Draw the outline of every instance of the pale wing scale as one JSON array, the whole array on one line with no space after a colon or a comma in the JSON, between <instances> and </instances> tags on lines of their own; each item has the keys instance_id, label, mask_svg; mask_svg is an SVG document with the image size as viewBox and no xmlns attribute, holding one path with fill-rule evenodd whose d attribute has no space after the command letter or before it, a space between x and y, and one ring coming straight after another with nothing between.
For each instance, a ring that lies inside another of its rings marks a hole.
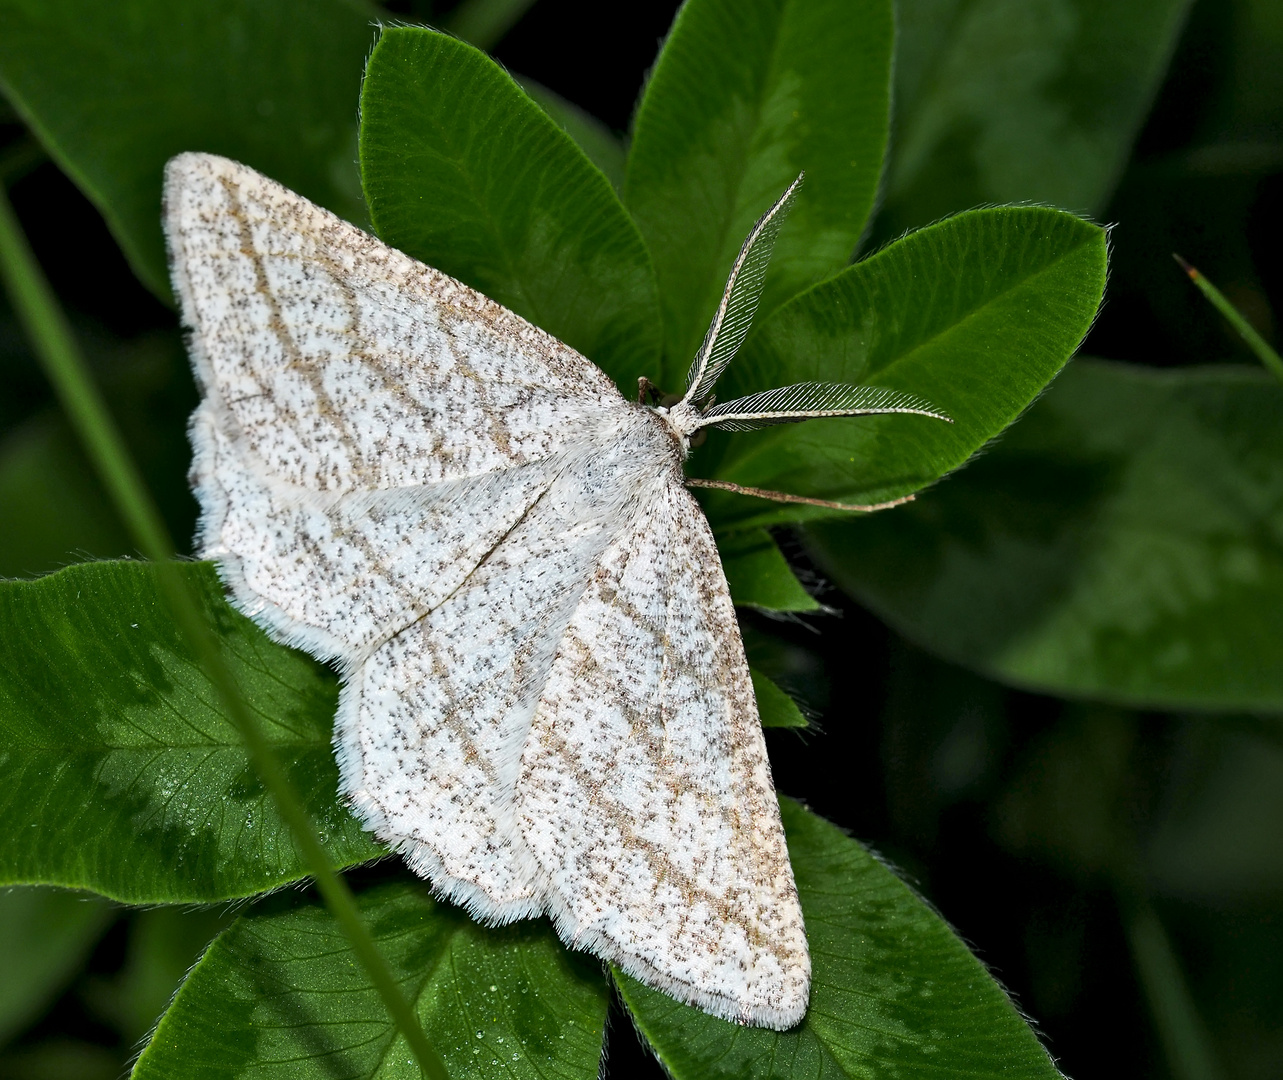
<instances>
[{"instance_id":1,"label":"pale wing scale","mask_svg":"<svg viewBox=\"0 0 1283 1080\"><path fill-rule=\"evenodd\" d=\"M345 680L335 737L343 786L363 820L443 892L490 922L550 911L563 934L684 1000L734 1019L786 1028L804 1013L810 974L805 938L735 617L708 526L682 485L683 432L670 417L626 403L594 364L476 292L398 253L244 166L208 154L181 154L166 171L166 221L174 278L204 399L193 420L194 480L202 506L201 553L217 558L239 606L287 641L343 661ZM708 384L735 349L755 305L766 252L790 190L745 245L692 385Z\"/></svg>"},{"instance_id":2,"label":"pale wing scale","mask_svg":"<svg viewBox=\"0 0 1283 1080\"><path fill-rule=\"evenodd\" d=\"M601 370L561 343L470 288L409 258L243 165L210 155L186 153L172 160L166 171L166 222L176 287L192 337L193 358L211 406L227 414L272 476L310 489L329 492L419 485L470 476L549 456L576 439L579 426L617 410L621 396Z\"/></svg>"},{"instance_id":3,"label":"pale wing scale","mask_svg":"<svg viewBox=\"0 0 1283 1080\"><path fill-rule=\"evenodd\" d=\"M549 910L563 939L614 961L641 980L722 1017L782 1029L799 1022L807 1007L810 967L805 934L736 617L710 531L698 505L671 475L607 548L566 629L527 742L516 793L520 832L550 884Z\"/></svg>"},{"instance_id":4,"label":"pale wing scale","mask_svg":"<svg viewBox=\"0 0 1283 1080\"><path fill-rule=\"evenodd\" d=\"M446 598L551 484L558 460L537 462L476 478L423 487L358 492L328 499L273 478L203 409L193 421L194 442L204 447L197 493L202 507L201 554L219 560L221 571L247 612L275 630L285 640L308 648L318 655L351 664Z\"/></svg>"},{"instance_id":5,"label":"pale wing scale","mask_svg":"<svg viewBox=\"0 0 1283 1080\"><path fill-rule=\"evenodd\" d=\"M193 480L202 505L201 554L215 558L242 607L292 643L350 664L441 600L550 483L567 448L606 429L627 406L608 378L585 358L473 290L403 255L243 165L210 155L186 153L172 160L166 170L166 226L175 283L204 400L193 418Z\"/></svg>"},{"instance_id":6,"label":"pale wing scale","mask_svg":"<svg viewBox=\"0 0 1283 1080\"><path fill-rule=\"evenodd\" d=\"M639 498L656 487L656 477L677 468L676 446L655 415L631 405L609 442L582 445L566 461L548 490L443 602L377 650L345 684L336 731L343 788L366 825L405 854L412 867L429 879L439 891L487 922L504 922L545 910L543 878L513 827L513 791L530 724L567 625L606 548L636 511Z\"/></svg>"},{"instance_id":7,"label":"pale wing scale","mask_svg":"<svg viewBox=\"0 0 1283 1080\"><path fill-rule=\"evenodd\" d=\"M336 730L343 789L366 826L405 854L413 869L430 879L439 891L487 922L504 922L543 911L543 895L509 829L513 773L555 647L591 568L593 548L569 539L541 502L445 602L380 647L345 684Z\"/></svg>"}]
</instances>

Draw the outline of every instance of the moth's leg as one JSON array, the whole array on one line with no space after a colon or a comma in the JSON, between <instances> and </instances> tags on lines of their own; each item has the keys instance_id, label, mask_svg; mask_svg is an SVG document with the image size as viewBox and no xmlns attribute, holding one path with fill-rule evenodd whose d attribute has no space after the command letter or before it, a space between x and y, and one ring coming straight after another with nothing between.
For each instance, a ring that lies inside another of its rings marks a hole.
<instances>
[{"instance_id":1,"label":"moth's leg","mask_svg":"<svg viewBox=\"0 0 1283 1080\"><path fill-rule=\"evenodd\" d=\"M687 478L685 482L688 487L699 487L727 491L752 497L780 502L815 506L830 509L859 512L872 512L892 508L914 500L912 494L878 504L849 504L831 500L824 500L736 484L731 482L697 478Z\"/></svg>"}]
</instances>

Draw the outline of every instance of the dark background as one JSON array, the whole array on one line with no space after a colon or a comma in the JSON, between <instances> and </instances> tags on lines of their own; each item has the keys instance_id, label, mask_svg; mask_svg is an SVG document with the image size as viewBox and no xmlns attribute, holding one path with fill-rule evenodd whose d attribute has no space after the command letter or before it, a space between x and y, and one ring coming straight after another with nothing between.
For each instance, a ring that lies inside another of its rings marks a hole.
<instances>
[{"instance_id":1,"label":"dark background","mask_svg":"<svg viewBox=\"0 0 1283 1080\"><path fill-rule=\"evenodd\" d=\"M780 542L834 614L785 622L747 612L745 629L783 683L818 717L811 732L768 732L777 787L844 827L895 865L962 935L1032 1018L1063 1071L1077 1078L1198 1076L1170 1063L1154 1024L1154 989L1139 978L1134 946L1125 929L1129 912L1128 853L1195 827L1194 846L1240 843L1247 828L1265 855L1283 863L1283 807L1276 792L1188 824L1190 799L1209 772L1280 752L1283 736L1273 720L1138 712L1021 693L941 662L906 643L812 572L801 540L785 533ZM1271 341L1283 291L1283 102L1264 116L1247 111L1234 77L1236 4L1199 0L1104 220L1114 224L1111 279L1104 309L1082 352L1158 367L1252 360L1239 341L1201 300L1169 258L1177 250L1210 275ZM191 536L196 507L186 493L183 418L196 400L168 310L136 281L93 206L37 151L25 161L11 195L35 250L86 343L176 536ZM1223 1075L1263 1080L1283 1075L1283 919L1276 871L1274 891L1155 895L1154 900ZM541 0L493 49L508 68L531 77L623 132L676 3L606 5L579 0ZM118 1076L138 1035L106 1003L129 964L131 914L121 912L52 1009L0 1057L0 1076ZM86 480L84 523L0 522L0 575L42 573L75 558L61 541L77 528L76 554L121 555L131 550L95 488ZM0 358L6 378L0 401L0 439L55 439L59 426L44 380L6 309L0 319ZM609 1074L616 1077L661 1074L617 1009L611 1020ZM24 133L11 114L1 117L0 144L22 154ZM194 944L225 915L192 915ZM429 18L425 5L407 2L386 6L406 18ZM68 441L67 476L92 474ZM1264 782L1245 763L1239 788ZM1240 154L1208 152L1233 141Z\"/></svg>"}]
</instances>

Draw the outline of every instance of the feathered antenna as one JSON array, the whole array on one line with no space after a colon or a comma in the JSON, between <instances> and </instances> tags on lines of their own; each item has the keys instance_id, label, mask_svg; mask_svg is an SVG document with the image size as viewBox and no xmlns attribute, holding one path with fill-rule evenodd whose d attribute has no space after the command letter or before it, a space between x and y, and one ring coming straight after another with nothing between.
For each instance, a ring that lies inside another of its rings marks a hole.
<instances>
[{"instance_id":1,"label":"feathered antenna","mask_svg":"<svg viewBox=\"0 0 1283 1080\"><path fill-rule=\"evenodd\" d=\"M923 399L913 395L879 387L813 382L805 382L754 394L711 407L704 412L698 427L715 427L735 431L751 430L772 425L818 418L901 413L915 414L950 421L949 416Z\"/></svg>"},{"instance_id":2,"label":"feathered antenna","mask_svg":"<svg viewBox=\"0 0 1283 1080\"><path fill-rule=\"evenodd\" d=\"M688 374L685 393L678 405L685 406L681 429L689 436L708 426L737 431L820 418L888 414L917 414L951 423L953 418L923 398L886 388L815 382L805 382L753 394L722 404L709 404L716 382L743 343L757 309L771 253L785 217L805 176L801 174L750 231L730 272L722 299ZM913 499L911 495L874 505L855 505L747 487L729 482L690 478L687 485L714 488L772 500L806 504L824 508L861 511L884 509ZM642 379L642 397L652 387Z\"/></svg>"},{"instance_id":3,"label":"feathered antenna","mask_svg":"<svg viewBox=\"0 0 1283 1080\"><path fill-rule=\"evenodd\" d=\"M721 301L689 370L682 402L698 405L710 396L717 380L735 355L747 334L759 302L769 262L778 233L804 179L803 172L758 221L745 240L730 272Z\"/></svg>"}]
</instances>

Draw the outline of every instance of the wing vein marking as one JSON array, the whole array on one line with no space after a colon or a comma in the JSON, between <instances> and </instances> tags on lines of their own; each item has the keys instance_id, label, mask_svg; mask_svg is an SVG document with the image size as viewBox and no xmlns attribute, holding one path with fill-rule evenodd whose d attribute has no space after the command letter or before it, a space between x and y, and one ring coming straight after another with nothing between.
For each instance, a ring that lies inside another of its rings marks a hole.
<instances>
[{"instance_id":1,"label":"wing vein marking","mask_svg":"<svg viewBox=\"0 0 1283 1080\"><path fill-rule=\"evenodd\" d=\"M366 346L365 342L375 335L362 333L361 307L356 288L352 285L350 272L327 248L318 246L314 257L329 273L330 279L343 295L350 317L350 324L345 333L352 344L349 356L362 364L378 378L385 389L410 412L422 410L424 405L411 394L400 377L385 361ZM484 389L484 382L477 373L459 362L459 354L455 353L457 371ZM437 454L443 450L445 441L443 433L435 432L434 443L428 454ZM439 320L439 325L453 347L454 336L450 329Z\"/></svg>"},{"instance_id":2,"label":"wing vein marking","mask_svg":"<svg viewBox=\"0 0 1283 1080\"><path fill-rule=\"evenodd\" d=\"M337 514L343 507L342 500L326 511L326 517L332 522L334 539L352 543L368 561L370 570L390 585L408 613L413 612L422 606L422 598L414 592L404 575L394 571L388 561L387 553L380 553L368 537L358 528L345 525L338 519ZM318 547L313 556L319 558L321 554ZM309 546L316 547L314 540L309 542ZM374 519L373 510L369 516Z\"/></svg>"},{"instance_id":3,"label":"wing vein marking","mask_svg":"<svg viewBox=\"0 0 1283 1080\"><path fill-rule=\"evenodd\" d=\"M500 411L494 407L492 396L492 385L468 364L451 327L442 325L446 340L455 362L455 366L459 373L473 382L480 399L481 411L487 422L487 434L501 455L511 457L511 431Z\"/></svg>"},{"instance_id":4,"label":"wing vein marking","mask_svg":"<svg viewBox=\"0 0 1283 1080\"><path fill-rule=\"evenodd\" d=\"M744 866L755 862L751 824L765 809L760 799L761 792L745 779L753 775L757 756L754 750L759 747L765 757L760 725L748 678L747 665L742 653L739 633L720 635L710 632L715 651L708 666L699 668L703 681L729 688L739 685L746 693L752 708L744 709L728 694L726 698L727 711L725 727L731 766L729 774L734 780L731 790L735 797L728 801L735 817L731 832L733 842L739 846L738 857L744 860ZM717 588L718 578L710 574L697 574L695 580L700 599L699 610L711 613L718 610L723 599L729 608L728 619L737 619L728 595ZM715 539L701 513L694 521L697 531L690 538L700 534L716 559ZM769 774L769 761L765 765ZM748 821L741 815L746 812Z\"/></svg>"},{"instance_id":5,"label":"wing vein marking","mask_svg":"<svg viewBox=\"0 0 1283 1080\"><path fill-rule=\"evenodd\" d=\"M679 803L682 793L678 770L671 767L672 757L668 734L669 704L664 687L682 673L695 679L696 675L686 664L674 665L671 653L672 595L664 600L662 631L634 605L622 599L617 588L612 592L611 607L617 611L620 604L633 609L632 617L659 641L661 659L659 679L657 685L659 724L663 733L660 754L665 767L662 772L674 804ZM694 907L692 903L683 903L679 912L675 938L680 941L687 930ZM725 921L729 921L730 905L724 900L719 904L710 904ZM727 825L726 808L721 805L714 805L722 825ZM702 800L705 811L709 809L708 800ZM626 687L619 685L621 696ZM670 558L672 553L670 549L665 555ZM671 566L664 568L671 573ZM652 895L658 895L657 887Z\"/></svg>"},{"instance_id":6,"label":"wing vein marking","mask_svg":"<svg viewBox=\"0 0 1283 1080\"><path fill-rule=\"evenodd\" d=\"M552 479L513 523L476 562L476 563L452 590L438 602L407 625L376 640L368 652L372 653L409 628L421 622L435 611L446 604L466 586L481 567L485 565L496 552L542 501L551 487Z\"/></svg>"},{"instance_id":7,"label":"wing vein marking","mask_svg":"<svg viewBox=\"0 0 1283 1080\"><path fill-rule=\"evenodd\" d=\"M493 765L481 751L469 730L465 717L473 703L490 688L483 685L452 707L442 712L440 720L459 736L466 762L474 762L489 782L494 783L499 778ZM368 655L372 655L395 638L421 625L436 610L444 605L460 591L540 503L549 490L546 486L507 531L498 539L451 592L434 606L421 614L411 622L387 634L369 648ZM425 633L423 637L424 644L433 657L433 673L450 692L445 696L453 702L459 698L448 675L449 665L441 655L440 644L434 635ZM528 659L531 651L530 646L523 646L525 656L520 649L514 655L514 667L520 668L513 673L519 677L525 671L518 666Z\"/></svg>"},{"instance_id":8,"label":"wing vein marking","mask_svg":"<svg viewBox=\"0 0 1283 1080\"><path fill-rule=\"evenodd\" d=\"M248 216L237 187L230 177L222 176L218 178L229 199L228 212L236 223L243 255L250 260L255 276L255 289L268 305L270 314L268 326L282 348L289 366L302 374L316 398L317 411L333 420L341 442L349 454L351 468L359 476L365 476L368 471L360 447L347 428L326 389L320 371L304 358L290 332L277 298L268 281L263 255L255 246ZM270 397L278 408L282 403L264 387L264 396ZM293 408L284 407L296 421L298 417Z\"/></svg>"},{"instance_id":9,"label":"wing vein marking","mask_svg":"<svg viewBox=\"0 0 1283 1080\"><path fill-rule=\"evenodd\" d=\"M734 920L729 902L705 889L672 862L662 846L639 835L632 827L625 811L603 795L601 778L579 764L577 754L567 741L548 728L543 736L548 749L559 758L585 790L593 791L599 796L598 807L611 826L618 829L627 846L644 851L660 882L673 884L681 892L683 900L689 907L703 901L726 922ZM784 959L787 954L778 952L773 941L751 924L738 923L752 945Z\"/></svg>"},{"instance_id":10,"label":"wing vein marking","mask_svg":"<svg viewBox=\"0 0 1283 1080\"><path fill-rule=\"evenodd\" d=\"M326 249L320 247L316 253L316 260L323 264L344 296L351 315L351 327L347 333L354 343L351 355L363 362L402 403L413 409L421 409L422 405L406 389L402 381L391 372L386 364L362 343L370 337L361 333L360 302L355 288L350 281L350 272ZM502 455L511 457L511 433L501 410L494 406L491 392L497 379L485 377L471 367L457 340L453 325L458 319L453 305L436 302L433 309L438 315L437 324L450 348L454 361L454 372L472 382L481 399L481 410L487 421L489 437ZM443 319L438 316L446 309L454 318ZM503 380L508 385L527 385L517 380Z\"/></svg>"},{"instance_id":11,"label":"wing vein marking","mask_svg":"<svg viewBox=\"0 0 1283 1080\"><path fill-rule=\"evenodd\" d=\"M622 685L617 686L621 707L632 734L652 752L656 760L666 765L672 765L671 753L667 744L666 723L663 717L664 697L661 686L678 675L684 675L699 685L706 681L707 672L703 667L673 653L670 648L669 625L671 621L671 600L665 603L663 623L658 622L647 615L622 595L619 589L606 582L599 582L601 601L624 615L640 628L661 642L663 664L660 691L661 725L665 730L664 740L656 741L650 724L643 719L649 703L638 699ZM718 820L736 835L740 835L744 823L738 803L728 806L719 804L715 808ZM581 654L577 660L578 669L585 675L592 669L604 672L591 650L579 642ZM674 795L680 795L680 784L673 769L664 769L667 782ZM632 551L624 553L619 572L620 577L633 556ZM722 649L718 658L723 671L728 666ZM742 740L738 737L733 740L732 750L741 749ZM724 686L728 680L724 676L721 681ZM629 701L622 700L627 693ZM705 604L711 603L706 595Z\"/></svg>"},{"instance_id":12,"label":"wing vein marking","mask_svg":"<svg viewBox=\"0 0 1283 1080\"><path fill-rule=\"evenodd\" d=\"M424 634L424 643L432 658L433 672L450 691L444 695L451 704L441 711L440 723L454 732L459 738L463 751L463 759L465 763L476 765L488 783L493 784L498 781L498 774L492 762L481 751L469 728L466 718L471 712L470 707L485 688L480 688L463 701L459 701L448 674L448 665L442 657L440 644L433 635Z\"/></svg>"},{"instance_id":13,"label":"wing vein marking","mask_svg":"<svg viewBox=\"0 0 1283 1080\"><path fill-rule=\"evenodd\" d=\"M665 605L665 622L661 624L648 617L633 604L619 595L618 590L611 588L609 594L611 608L622 612L641 628L662 641L665 678L660 685L678 675L684 675L699 683L705 682L706 672L704 668L672 653L669 648L668 623L669 605ZM660 759L667 763L671 761L666 745L661 746L648 736L648 729L629 720L631 731L640 738L646 737L646 744L665 756ZM743 823L737 806L729 810L723 806L718 806L718 815L723 824L734 830L740 829ZM625 706L634 713L641 713L648 705L634 698ZM582 671L588 671L588 663L581 662ZM620 685L619 690L621 695L629 692ZM599 666L593 658L591 666ZM670 779L670 787L678 782ZM664 699L661 691L661 710ZM660 722L666 727L666 720ZM603 586L603 592L609 587Z\"/></svg>"},{"instance_id":14,"label":"wing vein marking","mask_svg":"<svg viewBox=\"0 0 1283 1080\"><path fill-rule=\"evenodd\" d=\"M679 798L684 792L672 758L666 734L661 738L656 737L654 726L646 718L651 703L639 699L625 687L617 684L616 688L618 705L634 739L649 751L651 758L662 766L660 771L675 799ZM591 650L577 636L572 639L578 648L575 663L581 678L588 679L595 671L608 678L610 673L603 668ZM732 831L741 829L743 823L738 806L729 807L719 804L705 804L705 810L716 815L719 821ZM702 670L686 662L675 662L670 670L693 678L702 674ZM665 725L661 713L661 726ZM665 661L670 655L665 651Z\"/></svg>"}]
</instances>

